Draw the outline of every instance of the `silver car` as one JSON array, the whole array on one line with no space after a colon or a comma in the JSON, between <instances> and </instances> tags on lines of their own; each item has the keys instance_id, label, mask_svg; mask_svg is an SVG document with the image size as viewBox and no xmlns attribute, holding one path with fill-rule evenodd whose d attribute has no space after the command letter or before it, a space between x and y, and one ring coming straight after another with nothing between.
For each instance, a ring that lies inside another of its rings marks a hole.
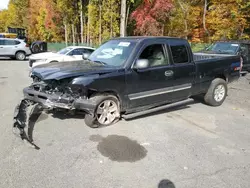
<instances>
[{"instance_id":1,"label":"silver car","mask_svg":"<svg viewBox=\"0 0 250 188\"><path fill-rule=\"evenodd\" d=\"M28 44L22 40L18 39L0 38L0 57L9 57L13 59L21 60L25 60L26 56L31 55L31 51Z\"/></svg>"}]
</instances>

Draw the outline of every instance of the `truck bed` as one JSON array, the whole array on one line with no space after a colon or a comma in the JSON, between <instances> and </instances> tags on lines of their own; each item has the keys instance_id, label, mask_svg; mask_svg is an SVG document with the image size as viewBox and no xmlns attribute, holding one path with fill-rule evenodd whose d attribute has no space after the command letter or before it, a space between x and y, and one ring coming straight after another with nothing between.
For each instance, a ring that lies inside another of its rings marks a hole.
<instances>
[{"instance_id":1,"label":"truck bed","mask_svg":"<svg viewBox=\"0 0 250 188\"><path fill-rule=\"evenodd\" d=\"M217 54L201 53L193 53L193 57L194 61L197 61L207 59L219 59L217 58L221 59L219 58L230 57L234 56L236 55L226 54Z\"/></svg>"}]
</instances>

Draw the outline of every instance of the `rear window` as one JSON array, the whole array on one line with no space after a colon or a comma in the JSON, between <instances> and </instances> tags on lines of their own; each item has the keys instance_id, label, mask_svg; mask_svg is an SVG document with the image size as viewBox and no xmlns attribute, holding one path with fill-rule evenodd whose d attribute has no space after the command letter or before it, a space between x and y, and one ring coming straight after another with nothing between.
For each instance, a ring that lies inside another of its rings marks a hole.
<instances>
[{"instance_id":1,"label":"rear window","mask_svg":"<svg viewBox=\"0 0 250 188\"><path fill-rule=\"evenodd\" d=\"M15 45L17 45L21 43L20 41L15 41Z\"/></svg>"}]
</instances>

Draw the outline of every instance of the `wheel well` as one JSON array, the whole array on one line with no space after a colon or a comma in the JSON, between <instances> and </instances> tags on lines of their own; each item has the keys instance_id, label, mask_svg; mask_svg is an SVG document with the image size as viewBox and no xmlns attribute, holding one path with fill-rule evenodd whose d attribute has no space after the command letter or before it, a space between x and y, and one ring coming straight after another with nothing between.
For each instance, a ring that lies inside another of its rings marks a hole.
<instances>
[{"instance_id":1,"label":"wheel well","mask_svg":"<svg viewBox=\"0 0 250 188\"><path fill-rule=\"evenodd\" d=\"M122 109L122 101L120 96L114 91L105 91L101 92L94 90L89 89L88 94L89 99L90 97L97 94L100 95L105 94L109 94L114 96L118 99L120 106L121 111Z\"/></svg>"},{"instance_id":2,"label":"wheel well","mask_svg":"<svg viewBox=\"0 0 250 188\"><path fill-rule=\"evenodd\" d=\"M228 79L225 75L221 74L222 75L218 75L214 78L220 78L226 81L228 81Z\"/></svg>"},{"instance_id":3,"label":"wheel well","mask_svg":"<svg viewBox=\"0 0 250 188\"><path fill-rule=\"evenodd\" d=\"M18 50L15 54L15 56L18 52L22 52L26 55L25 51L21 50Z\"/></svg>"}]
</instances>

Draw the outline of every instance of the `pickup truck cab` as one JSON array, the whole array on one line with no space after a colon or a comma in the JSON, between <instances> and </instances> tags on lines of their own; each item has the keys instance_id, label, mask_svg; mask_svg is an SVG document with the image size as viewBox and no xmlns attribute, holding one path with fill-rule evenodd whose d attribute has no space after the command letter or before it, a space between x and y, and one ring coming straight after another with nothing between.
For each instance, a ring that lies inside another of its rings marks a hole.
<instances>
[{"instance_id":1,"label":"pickup truck cab","mask_svg":"<svg viewBox=\"0 0 250 188\"><path fill-rule=\"evenodd\" d=\"M224 54L225 56L236 55L242 56L241 57L242 67L242 71L245 71L250 72L250 40L224 40L222 41L217 41L210 46L204 50L202 51L203 55L208 54L211 56L213 54Z\"/></svg>"},{"instance_id":2,"label":"pickup truck cab","mask_svg":"<svg viewBox=\"0 0 250 188\"><path fill-rule=\"evenodd\" d=\"M84 55L85 60L72 62L53 63L33 68L31 76L35 82L30 86L24 89L24 100L39 104L46 109L52 109L61 108L71 110L81 110L86 112L85 119L86 124L91 127L96 127L113 124L122 116L176 102L198 95L203 95L206 103L212 106L218 106L222 104L227 95L227 84L239 78L240 74L240 56L234 56L223 57L219 55L213 58L196 61L187 40L178 38L158 37L129 37L125 38L115 38L103 44L88 57ZM17 114L14 119L18 118Z\"/></svg>"}]
</instances>

